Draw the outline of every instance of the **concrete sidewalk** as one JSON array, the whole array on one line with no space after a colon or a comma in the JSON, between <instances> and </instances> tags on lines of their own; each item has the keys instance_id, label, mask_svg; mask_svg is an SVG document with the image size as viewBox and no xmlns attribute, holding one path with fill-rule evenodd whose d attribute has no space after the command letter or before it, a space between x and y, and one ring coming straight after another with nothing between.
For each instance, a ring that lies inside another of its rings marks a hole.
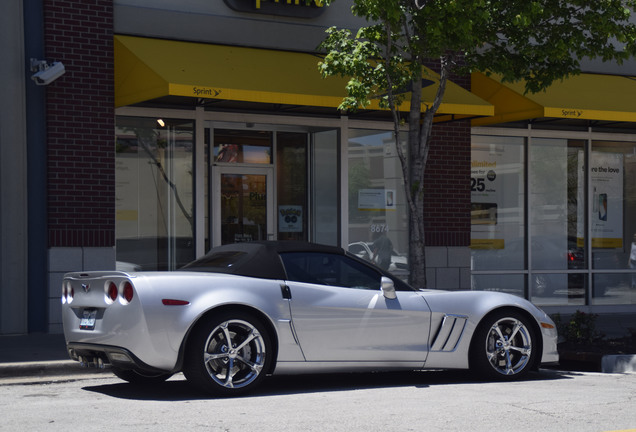
<instances>
[{"instance_id":1,"label":"concrete sidewalk","mask_svg":"<svg viewBox=\"0 0 636 432\"><path fill-rule=\"evenodd\" d=\"M86 370L81 368L78 362L71 361L66 351L65 339L63 334L34 333L26 335L6 335L0 336L0 378L13 378L29 376L41 376L86 373Z\"/></svg>"},{"instance_id":2,"label":"concrete sidewalk","mask_svg":"<svg viewBox=\"0 0 636 432\"><path fill-rule=\"evenodd\" d=\"M66 350L66 346L65 339L63 334L32 333L27 335L6 335L0 336L0 363L53 361L70 360Z\"/></svg>"}]
</instances>

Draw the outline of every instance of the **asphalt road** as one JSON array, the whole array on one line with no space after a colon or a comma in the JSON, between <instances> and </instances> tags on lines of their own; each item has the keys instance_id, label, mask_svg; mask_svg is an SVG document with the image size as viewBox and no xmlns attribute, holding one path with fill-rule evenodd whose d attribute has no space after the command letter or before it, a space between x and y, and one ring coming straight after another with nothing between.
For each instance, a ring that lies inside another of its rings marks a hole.
<instances>
[{"instance_id":1,"label":"asphalt road","mask_svg":"<svg viewBox=\"0 0 636 432\"><path fill-rule=\"evenodd\" d=\"M573 373L543 370L524 381L507 383L474 382L466 373L448 371L279 377L269 378L257 392L249 396L231 399L217 399L199 393L191 388L180 374L154 388L138 388L118 380L107 373L0 380L0 430L93 431L113 430L146 431L201 430L219 432L257 431L261 432L310 431L561 431L612 431L636 428L636 374Z\"/></svg>"}]
</instances>

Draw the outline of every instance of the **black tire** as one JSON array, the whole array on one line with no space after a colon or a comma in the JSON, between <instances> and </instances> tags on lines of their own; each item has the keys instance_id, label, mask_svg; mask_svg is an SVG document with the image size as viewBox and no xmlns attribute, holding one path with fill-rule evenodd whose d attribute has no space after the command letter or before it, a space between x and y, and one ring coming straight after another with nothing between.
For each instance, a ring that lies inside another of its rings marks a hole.
<instances>
[{"instance_id":1,"label":"black tire","mask_svg":"<svg viewBox=\"0 0 636 432\"><path fill-rule=\"evenodd\" d=\"M164 382L174 374L170 373L146 374L132 370L120 369L113 366L112 372L119 378L132 384L142 386L146 386L159 384Z\"/></svg>"},{"instance_id":2,"label":"black tire","mask_svg":"<svg viewBox=\"0 0 636 432\"><path fill-rule=\"evenodd\" d=\"M225 311L211 317L196 327L188 341L185 354L183 371L188 381L208 393L220 396L237 396L252 390L262 381L273 360L273 352L270 337L265 327L260 320L248 313Z\"/></svg>"},{"instance_id":3,"label":"black tire","mask_svg":"<svg viewBox=\"0 0 636 432\"><path fill-rule=\"evenodd\" d=\"M531 322L527 317L518 311L510 310L502 310L488 315L479 325L473 336L470 353L470 369L483 378L493 380L510 380L519 379L526 375L535 365L540 345Z\"/></svg>"}]
</instances>

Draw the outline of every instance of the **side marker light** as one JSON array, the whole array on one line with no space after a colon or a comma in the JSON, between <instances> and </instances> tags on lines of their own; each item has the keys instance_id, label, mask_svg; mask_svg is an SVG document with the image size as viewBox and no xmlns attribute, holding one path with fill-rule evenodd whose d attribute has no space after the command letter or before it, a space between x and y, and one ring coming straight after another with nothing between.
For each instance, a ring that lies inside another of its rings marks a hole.
<instances>
[{"instance_id":1,"label":"side marker light","mask_svg":"<svg viewBox=\"0 0 636 432\"><path fill-rule=\"evenodd\" d=\"M170 306L183 306L188 305L191 303L189 301L173 299L162 299L162 301L163 305Z\"/></svg>"}]
</instances>

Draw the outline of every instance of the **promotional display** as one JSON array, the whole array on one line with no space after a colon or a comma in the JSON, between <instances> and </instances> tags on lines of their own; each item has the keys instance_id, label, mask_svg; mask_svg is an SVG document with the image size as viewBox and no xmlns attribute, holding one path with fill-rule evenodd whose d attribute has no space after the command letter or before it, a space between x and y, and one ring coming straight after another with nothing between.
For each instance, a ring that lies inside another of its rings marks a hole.
<instances>
[{"instance_id":1,"label":"promotional display","mask_svg":"<svg viewBox=\"0 0 636 432\"><path fill-rule=\"evenodd\" d=\"M296 205L280 205L278 213L279 229L278 227L279 232L303 232L303 217L302 219L303 210L302 206Z\"/></svg>"},{"instance_id":2,"label":"promotional display","mask_svg":"<svg viewBox=\"0 0 636 432\"><path fill-rule=\"evenodd\" d=\"M623 186L624 182L623 163L623 155L619 153L592 152L591 157L590 178L592 194L591 198L591 216L590 220L592 239L592 246L596 248L623 248ZM583 186L584 166L584 153L579 151L579 188L578 211L577 240L580 244L584 236L583 216L584 212Z\"/></svg>"}]
</instances>

